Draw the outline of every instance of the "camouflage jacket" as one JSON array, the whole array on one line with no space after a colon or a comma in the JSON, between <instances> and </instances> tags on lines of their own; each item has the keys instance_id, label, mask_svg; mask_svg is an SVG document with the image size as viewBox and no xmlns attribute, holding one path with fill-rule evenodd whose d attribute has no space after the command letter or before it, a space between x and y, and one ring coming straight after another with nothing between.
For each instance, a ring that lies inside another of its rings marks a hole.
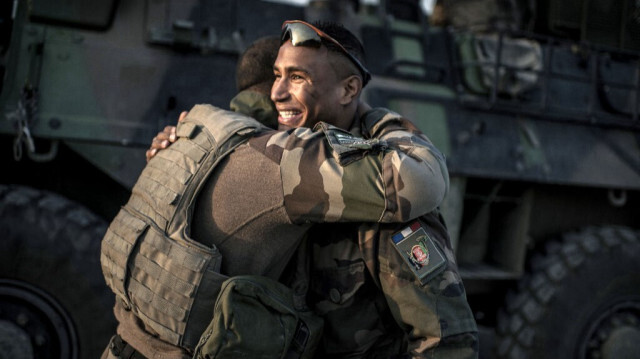
<instances>
[{"instance_id":1,"label":"camouflage jacket","mask_svg":"<svg viewBox=\"0 0 640 359\"><path fill-rule=\"evenodd\" d=\"M308 297L311 307L326 320L323 341L317 358L378 358L401 357L432 358L477 358L478 344L476 324L467 302L464 287L461 281L445 225L436 210L406 224L353 223L316 225L309 231L309 240L312 245L311 282ZM426 271L416 273L410 268L421 265L404 259L409 255L392 240L402 233L413 233L412 228L423 228L433 245L429 254L431 264L439 267L429 269L429 262L423 265ZM362 127L364 137L389 137L394 133L399 134L413 133L412 143L428 142L409 121L396 117L394 125Z\"/></svg>"}]
</instances>

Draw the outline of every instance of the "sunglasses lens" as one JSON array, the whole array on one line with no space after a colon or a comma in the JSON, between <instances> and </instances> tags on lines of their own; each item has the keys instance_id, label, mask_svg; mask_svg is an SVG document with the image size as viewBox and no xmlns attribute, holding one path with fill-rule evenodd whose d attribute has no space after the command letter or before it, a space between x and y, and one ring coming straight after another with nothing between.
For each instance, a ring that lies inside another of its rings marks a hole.
<instances>
[{"instance_id":1,"label":"sunglasses lens","mask_svg":"<svg viewBox=\"0 0 640 359\"><path fill-rule=\"evenodd\" d=\"M321 39L319 35L311 28L301 23L289 23L284 27L282 38L282 42L286 41L290 37L293 46L312 46L319 47L321 44Z\"/></svg>"}]
</instances>

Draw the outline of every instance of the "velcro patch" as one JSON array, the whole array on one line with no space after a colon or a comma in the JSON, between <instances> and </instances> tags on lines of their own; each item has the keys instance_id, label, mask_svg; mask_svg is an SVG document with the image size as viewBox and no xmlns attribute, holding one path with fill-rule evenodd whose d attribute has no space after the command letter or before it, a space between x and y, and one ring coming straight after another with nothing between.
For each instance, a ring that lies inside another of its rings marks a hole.
<instances>
[{"instance_id":1,"label":"velcro patch","mask_svg":"<svg viewBox=\"0 0 640 359\"><path fill-rule=\"evenodd\" d=\"M419 281L423 285L434 276L444 270L447 261L442 251L432 238L426 232L419 222L415 222L411 225L393 235L391 239L396 249Z\"/></svg>"}]
</instances>

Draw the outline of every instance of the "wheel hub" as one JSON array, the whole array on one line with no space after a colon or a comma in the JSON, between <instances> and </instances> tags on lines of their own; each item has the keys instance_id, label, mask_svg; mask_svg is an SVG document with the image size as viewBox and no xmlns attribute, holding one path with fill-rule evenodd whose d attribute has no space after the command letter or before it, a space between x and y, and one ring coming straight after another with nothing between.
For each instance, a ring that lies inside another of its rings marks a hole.
<instances>
[{"instance_id":1,"label":"wheel hub","mask_svg":"<svg viewBox=\"0 0 640 359\"><path fill-rule=\"evenodd\" d=\"M7 358L77 358L78 352L78 345L77 336L70 317L56 300L40 289L21 281L0 279L0 339L0 357Z\"/></svg>"},{"instance_id":2,"label":"wheel hub","mask_svg":"<svg viewBox=\"0 0 640 359\"><path fill-rule=\"evenodd\" d=\"M0 320L0 357L4 358L27 359L34 358L33 350L28 333L26 333L23 329L9 321L4 320Z\"/></svg>"},{"instance_id":3,"label":"wheel hub","mask_svg":"<svg viewBox=\"0 0 640 359\"><path fill-rule=\"evenodd\" d=\"M603 313L594 321L589 331L587 338L585 354L579 357L593 359L640 358L640 353L637 349L637 345L640 341L640 301L630 301L616 305L610 310Z\"/></svg>"},{"instance_id":4,"label":"wheel hub","mask_svg":"<svg viewBox=\"0 0 640 359\"><path fill-rule=\"evenodd\" d=\"M637 344L640 340L640 329L624 326L626 327L619 328L613 331L609 337L603 344L602 350L603 358L607 359L612 358L636 358L640 358L640 354L638 351Z\"/></svg>"}]
</instances>

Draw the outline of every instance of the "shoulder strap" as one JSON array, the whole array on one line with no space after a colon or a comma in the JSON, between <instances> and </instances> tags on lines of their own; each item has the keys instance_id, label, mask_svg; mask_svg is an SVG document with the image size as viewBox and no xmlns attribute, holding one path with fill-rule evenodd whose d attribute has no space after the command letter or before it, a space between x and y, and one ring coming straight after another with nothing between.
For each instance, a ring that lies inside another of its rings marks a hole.
<instances>
[{"instance_id":1,"label":"shoulder strap","mask_svg":"<svg viewBox=\"0 0 640 359\"><path fill-rule=\"evenodd\" d=\"M255 120L247 116L208 105L196 105L189 113L183 122L179 124L176 132L178 137L187 138L195 150L202 149L203 156L198 158L194 175L190 178L183 196L180 199L173 217L167 227L167 235L174 239L189 237L189 229L194 202L209 175L221 160L238 146L247 141L250 136L260 130L264 131L265 127Z\"/></svg>"}]
</instances>

